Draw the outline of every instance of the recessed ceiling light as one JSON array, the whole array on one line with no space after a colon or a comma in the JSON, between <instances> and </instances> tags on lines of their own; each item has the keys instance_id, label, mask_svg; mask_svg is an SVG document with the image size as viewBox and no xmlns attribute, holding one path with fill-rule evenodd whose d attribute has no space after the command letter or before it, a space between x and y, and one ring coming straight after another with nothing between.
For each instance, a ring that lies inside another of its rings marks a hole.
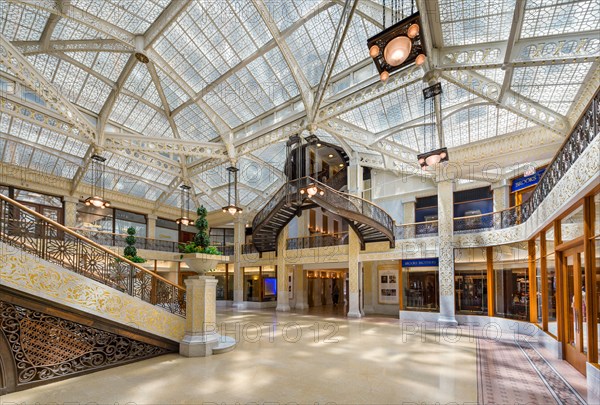
<instances>
[{"instance_id":1,"label":"recessed ceiling light","mask_svg":"<svg viewBox=\"0 0 600 405\"><path fill-rule=\"evenodd\" d=\"M329 158L333 158L333 154L329 154L328 156Z\"/></svg>"}]
</instances>

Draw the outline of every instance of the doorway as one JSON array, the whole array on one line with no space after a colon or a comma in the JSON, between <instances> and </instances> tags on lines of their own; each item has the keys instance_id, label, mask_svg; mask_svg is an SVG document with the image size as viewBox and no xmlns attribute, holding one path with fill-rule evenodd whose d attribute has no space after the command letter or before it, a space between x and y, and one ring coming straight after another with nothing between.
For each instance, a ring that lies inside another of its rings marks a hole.
<instances>
[{"instance_id":1,"label":"doorway","mask_svg":"<svg viewBox=\"0 0 600 405\"><path fill-rule=\"evenodd\" d=\"M587 315L585 291L585 274L584 247L582 243L561 252L561 270L564 282L563 288L565 297L563 311L564 315L562 325L564 329L563 348L563 352L566 360L585 376L586 372L586 365L588 346L587 337Z\"/></svg>"}]
</instances>

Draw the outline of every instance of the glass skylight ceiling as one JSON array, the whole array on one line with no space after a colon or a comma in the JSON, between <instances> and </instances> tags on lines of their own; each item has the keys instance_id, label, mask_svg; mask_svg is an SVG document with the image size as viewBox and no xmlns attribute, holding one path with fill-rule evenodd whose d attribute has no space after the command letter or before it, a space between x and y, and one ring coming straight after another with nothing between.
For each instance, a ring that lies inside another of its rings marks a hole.
<instances>
[{"instance_id":1,"label":"glass skylight ceiling","mask_svg":"<svg viewBox=\"0 0 600 405\"><path fill-rule=\"evenodd\" d=\"M176 133L184 141L225 143L235 134L228 150L238 162L241 204L258 208L280 186L285 158L285 140L269 138L290 121L305 114L303 101L307 100L294 76L304 76L314 91L319 85L341 15L343 2L324 0L262 0L281 36L275 41L253 2L193 0L168 22L149 48L151 66L136 62L120 84L116 84L134 50L109 34L111 25L135 35L142 35L158 21L170 0L72 0L69 6L94 15L107 22L107 27L96 27L74 19L77 13L65 13L42 39L50 14L38 7L6 1L0 9L0 33L25 53L43 39L52 41L49 49L25 55L28 61L75 106L83 111L93 127L104 131L105 138L115 133L161 138L176 143ZM356 127L358 132L421 152L432 146L423 144L424 130L430 131L429 118L423 118L422 89L428 85L420 80L404 86L378 84L373 64L369 62L366 40L380 30L382 0L360 0L335 63L330 86L320 107L327 107L348 94L354 107L331 117ZM227 189L229 160L220 157L210 170L183 179L182 167L214 162L210 156L141 151L134 149L101 152L109 159L107 181L117 190L154 201L164 193L163 204L179 207L179 193L171 187L180 180L192 183L197 199L211 210L220 208ZM72 180L91 144L13 116L3 110L0 116L0 150L4 163L18 164ZM572 104L581 97L583 87L597 78L598 60L554 63L552 51L523 63L522 57L515 54L509 91L526 102L539 104L573 121ZM441 71L439 79L443 85L442 108L445 145L454 148L534 127L536 123L501 106L492 105L468 89L473 83L454 84L444 79L454 73ZM520 0L441 0L431 24L442 36L441 48L481 44L508 41L515 9ZM526 0L522 26L515 41L559 42L567 36L589 38L600 30L600 3L596 0ZM326 120L319 122L318 136L324 141L340 145L340 140L353 151L368 157L381 155L363 144L370 137L355 139L353 133L335 132ZM0 66L2 90L7 91L7 80L13 82L11 97L29 105L51 107L24 86L15 94L13 73ZM463 67L503 87L507 70L498 67L502 54L488 66ZM246 149L241 144L265 136L266 141ZM284 41L292 54L285 57L276 43ZM54 41L71 48L63 53L52 49ZM104 108L108 121L103 129L98 115ZM366 86L378 91L361 93ZM157 80L152 80L151 70L156 70ZM154 52L163 60L151 60ZM403 171L404 165L389 168Z\"/></svg>"}]
</instances>

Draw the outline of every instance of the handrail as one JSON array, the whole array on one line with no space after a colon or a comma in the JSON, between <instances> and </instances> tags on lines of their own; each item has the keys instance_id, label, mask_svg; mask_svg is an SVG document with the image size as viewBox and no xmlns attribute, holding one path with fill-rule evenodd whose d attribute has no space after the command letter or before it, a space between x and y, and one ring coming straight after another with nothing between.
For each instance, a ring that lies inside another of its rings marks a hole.
<instances>
[{"instance_id":1,"label":"handrail","mask_svg":"<svg viewBox=\"0 0 600 405\"><path fill-rule=\"evenodd\" d=\"M124 257L117 254L113 251L76 232L37 212L5 196L0 194L0 202L6 203L5 208L15 207L39 220L43 223L47 223L63 234L67 234L84 243L110 256L115 262L124 263L136 269L144 274L173 288L180 292L181 294L185 293L185 288L176 284L157 274L139 265ZM0 235L4 235L10 244L9 230L5 230ZM0 211L0 215L6 215L4 211ZM32 238L33 242L37 238ZM18 220L15 222L23 222ZM80 254L78 252L73 254ZM67 254L65 252L63 256Z\"/></svg>"},{"instance_id":2,"label":"handrail","mask_svg":"<svg viewBox=\"0 0 600 405\"><path fill-rule=\"evenodd\" d=\"M143 237L139 236L135 236L136 240L139 240L144 246L137 245L137 247L142 249L162 251L179 252L179 248L180 242ZM112 242L106 245L113 246L117 246L124 247L117 244L117 242L122 242L123 245L126 245L124 238L128 236L127 234L122 234L105 231L82 228L70 227L68 228L80 234L87 235L93 234L93 236L87 236L90 239L94 241L93 237L99 234L113 239ZM165 245L165 248L171 248L168 250L160 249L158 248L160 244ZM154 245L148 248L149 244Z\"/></svg>"}]
</instances>

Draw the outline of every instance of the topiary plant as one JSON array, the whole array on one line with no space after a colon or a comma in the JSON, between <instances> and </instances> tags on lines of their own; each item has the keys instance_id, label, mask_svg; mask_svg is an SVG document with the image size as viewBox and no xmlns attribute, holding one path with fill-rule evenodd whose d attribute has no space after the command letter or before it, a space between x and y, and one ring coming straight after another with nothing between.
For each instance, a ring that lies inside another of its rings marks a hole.
<instances>
[{"instance_id":1,"label":"topiary plant","mask_svg":"<svg viewBox=\"0 0 600 405\"><path fill-rule=\"evenodd\" d=\"M210 244L210 239L208 233L208 223L206 218L207 214L207 210L204 206L200 206L197 210L198 217L195 222L195 226L198 231L194 237L194 243L198 249L198 251L204 251Z\"/></svg>"},{"instance_id":2,"label":"topiary plant","mask_svg":"<svg viewBox=\"0 0 600 405\"><path fill-rule=\"evenodd\" d=\"M135 247L136 237L135 239L136 229L133 227L128 227L127 232L128 236L124 239L127 245L124 249L123 253L125 257L135 263L144 263L146 260L138 256L137 255L137 250Z\"/></svg>"},{"instance_id":3,"label":"topiary plant","mask_svg":"<svg viewBox=\"0 0 600 405\"><path fill-rule=\"evenodd\" d=\"M124 255L133 257L137 256L137 250L134 245L135 245L136 239L134 235L136 234L136 231L134 227L130 227L126 230L128 235L125 239L125 241L128 246L125 247L124 251Z\"/></svg>"}]
</instances>

